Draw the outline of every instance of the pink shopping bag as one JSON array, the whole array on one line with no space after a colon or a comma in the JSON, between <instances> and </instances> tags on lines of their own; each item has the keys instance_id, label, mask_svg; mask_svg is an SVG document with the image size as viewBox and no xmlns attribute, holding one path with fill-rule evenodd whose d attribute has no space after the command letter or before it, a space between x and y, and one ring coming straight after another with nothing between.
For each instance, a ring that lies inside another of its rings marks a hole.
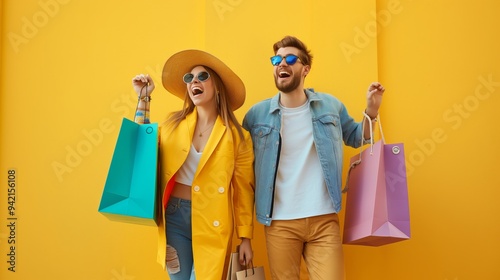
<instances>
[{"instance_id":1,"label":"pink shopping bag","mask_svg":"<svg viewBox=\"0 0 500 280\"><path fill-rule=\"evenodd\" d=\"M410 239L410 227L407 180L403 143L386 144L383 138L351 159L351 166L344 191L347 191L343 239L343 244L378 246ZM382 132L381 127L379 122L380 131Z\"/></svg>"}]
</instances>

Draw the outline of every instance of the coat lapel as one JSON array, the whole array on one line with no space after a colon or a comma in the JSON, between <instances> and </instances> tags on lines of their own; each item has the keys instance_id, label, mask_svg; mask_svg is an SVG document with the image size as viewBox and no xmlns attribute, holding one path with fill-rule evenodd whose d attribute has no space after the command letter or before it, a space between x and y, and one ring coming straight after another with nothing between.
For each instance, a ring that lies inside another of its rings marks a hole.
<instances>
[{"instance_id":1,"label":"coat lapel","mask_svg":"<svg viewBox=\"0 0 500 280\"><path fill-rule=\"evenodd\" d=\"M165 129L165 135L161 138L166 140L165 147L169 147L161 152L163 155L163 159L167 166L165 184L170 180L183 164L189 154L192 142L192 139L196 125L197 113L195 109L193 112L187 116L185 120L181 121L177 127L172 131L169 129ZM174 150L176 154L173 157L170 153Z\"/></svg>"},{"instance_id":2,"label":"coat lapel","mask_svg":"<svg viewBox=\"0 0 500 280\"><path fill-rule=\"evenodd\" d=\"M183 137L181 138L184 143L189 143L189 150L191 147L192 141L197 121L197 112L196 108L195 108L192 113L186 116L186 121L180 123L184 123L187 134L184 134L186 138Z\"/></svg>"},{"instance_id":3,"label":"coat lapel","mask_svg":"<svg viewBox=\"0 0 500 280\"><path fill-rule=\"evenodd\" d=\"M218 116L215 123L209 138L201 156L199 164L195 174L195 178L196 178L208 160L212 155L214 153L217 146L221 140L226 130L226 126L223 124L222 119Z\"/></svg>"}]
</instances>

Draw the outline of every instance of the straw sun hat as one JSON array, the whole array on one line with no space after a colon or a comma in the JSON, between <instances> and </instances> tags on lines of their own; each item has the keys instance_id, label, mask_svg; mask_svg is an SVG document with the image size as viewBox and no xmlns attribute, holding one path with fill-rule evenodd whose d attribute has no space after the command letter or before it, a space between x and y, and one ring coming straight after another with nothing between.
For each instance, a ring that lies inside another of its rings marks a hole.
<instances>
[{"instance_id":1,"label":"straw sun hat","mask_svg":"<svg viewBox=\"0 0 500 280\"><path fill-rule=\"evenodd\" d=\"M223 83L227 93L230 106L233 111L242 106L245 100L246 93L244 84L240 78L225 64L220 60L214 56L206 52L198 50L184 50L172 55L166 62L163 69L162 78L162 82L165 89L176 96L184 100L187 90L186 85L183 81L183 75L189 72L197 65L209 67L219 75Z\"/></svg>"}]
</instances>

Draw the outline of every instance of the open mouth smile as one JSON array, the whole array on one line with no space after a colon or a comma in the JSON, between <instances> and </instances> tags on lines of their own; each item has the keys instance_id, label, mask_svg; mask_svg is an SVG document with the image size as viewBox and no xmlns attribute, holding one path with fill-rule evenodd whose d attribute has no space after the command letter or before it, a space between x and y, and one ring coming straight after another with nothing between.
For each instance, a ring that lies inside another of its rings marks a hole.
<instances>
[{"instance_id":1,"label":"open mouth smile","mask_svg":"<svg viewBox=\"0 0 500 280\"><path fill-rule=\"evenodd\" d=\"M290 73L283 70L282 70L278 72L278 77L281 78L287 78L291 76L291 74Z\"/></svg>"},{"instance_id":2,"label":"open mouth smile","mask_svg":"<svg viewBox=\"0 0 500 280\"><path fill-rule=\"evenodd\" d=\"M203 93L204 91L201 87L195 86L191 88L191 89L193 96L196 96Z\"/></svg>"}]
</instances>

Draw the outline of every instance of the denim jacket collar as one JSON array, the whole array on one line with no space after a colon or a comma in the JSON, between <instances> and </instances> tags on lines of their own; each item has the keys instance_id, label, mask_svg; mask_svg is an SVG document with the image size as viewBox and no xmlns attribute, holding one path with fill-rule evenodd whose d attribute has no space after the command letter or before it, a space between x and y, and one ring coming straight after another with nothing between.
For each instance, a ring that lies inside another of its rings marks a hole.
<instances>
[{"instance_id":1,"label":"denim jacket collar","mask_svg":"<svg viewBox=\"0 0 500 280\"><path fill-rule=\"evenodd\" d=\"M309 104L315 101L321 101L321 99L315 92L313 88L305 88L304 91L307 97ZM269 113L271 114L280 109L279 103L281 92L280 92L277 94L271 99Z\"/></svg>"}]
</instances>

